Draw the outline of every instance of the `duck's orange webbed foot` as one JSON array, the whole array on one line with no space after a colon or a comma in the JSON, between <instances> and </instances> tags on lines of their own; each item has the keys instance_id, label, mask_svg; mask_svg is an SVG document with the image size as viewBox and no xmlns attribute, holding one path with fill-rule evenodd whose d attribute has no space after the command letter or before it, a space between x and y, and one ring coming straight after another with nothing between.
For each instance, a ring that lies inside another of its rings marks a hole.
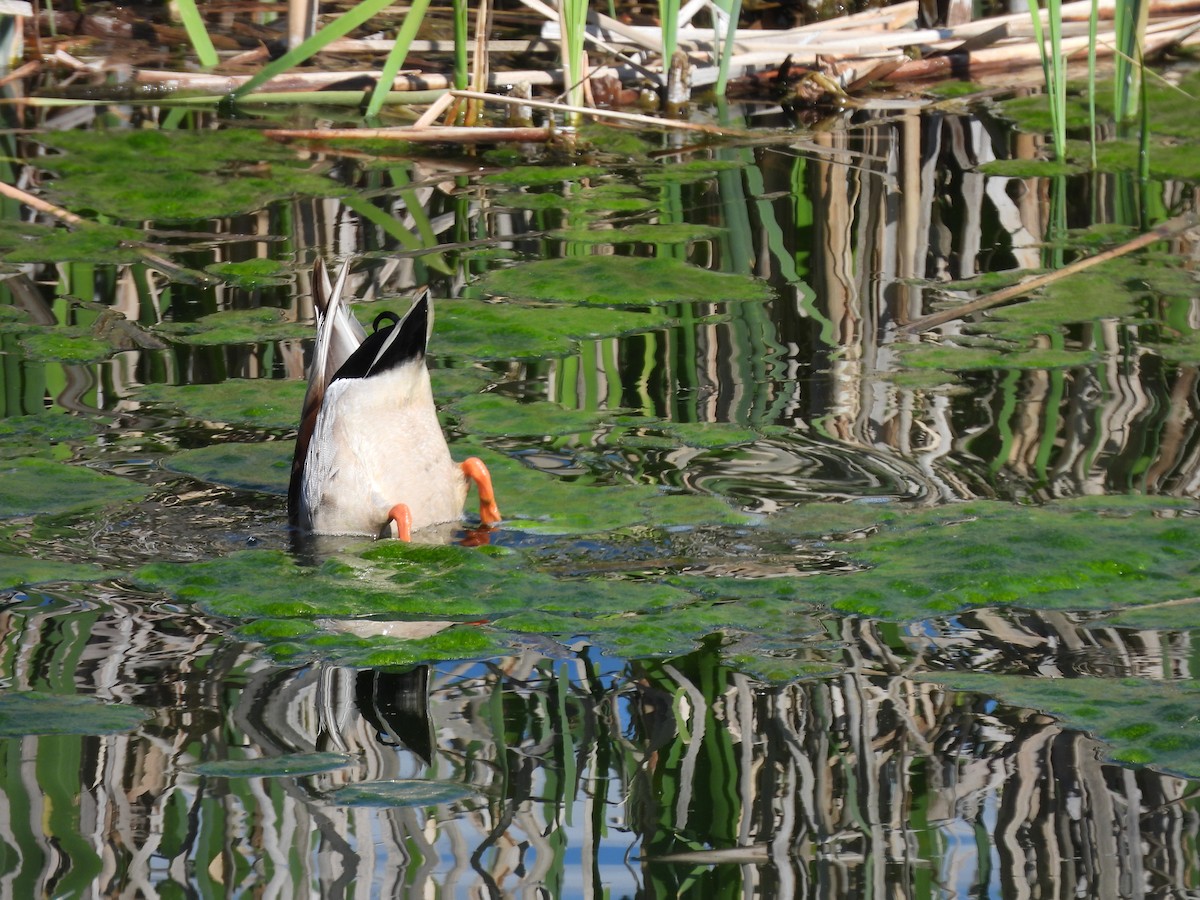
<instances>
[{"instance_id":1,"label":"duck's orange webbed foot","mask_svg":"<svg viewBox=\"0 0 1200 900\"><path fill-rule=\"evenodd\" d=\"M405 503L398 503L388 511L388 518L383 530L383 535L392 537L407 542L411 542L412 522L412 516L411 511Z\"/></svg>"},{"instance_id":2,"label":"duck's orange webbed foot","mask_svg":"<svg viewBox=\"0 0 1200 900\"><path fill-rule=\"evenodd\" d=\"M501 521L501 516L495 500L493 488L490 475L484 463L478 458L470 457L461 464L461 469L468 478L475 483L480 499L480 517L484 525L491 526L497 524Z\"/></svg>"}]
</instances>

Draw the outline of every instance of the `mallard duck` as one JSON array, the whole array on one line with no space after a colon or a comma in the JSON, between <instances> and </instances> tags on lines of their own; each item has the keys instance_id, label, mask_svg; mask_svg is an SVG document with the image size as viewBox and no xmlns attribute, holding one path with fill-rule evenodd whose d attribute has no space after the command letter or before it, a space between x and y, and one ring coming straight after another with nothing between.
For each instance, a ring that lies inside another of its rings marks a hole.
<instances>
[{"instance_id":1,"label":"mallard duck","mask_svg":"<svg viewBox=\"0 0 1200 900\"><path fill-rule=\"evenodd\" d=\"M290 522L299 530L317 534L392 536L408 541L415 530L461 519L470 481L475 483L480 497L480 518L488 527L501 521L487 469L477 457L455 465L438 421L425 355L434 316L427 289L418 297L402 319L387 311L376 317L369 336L341 300L350 264L343 266L332 288L322 262L314 269L314 297L317 309L317 338L292 466L288 503Z\"/></svg>"}]
</instances>

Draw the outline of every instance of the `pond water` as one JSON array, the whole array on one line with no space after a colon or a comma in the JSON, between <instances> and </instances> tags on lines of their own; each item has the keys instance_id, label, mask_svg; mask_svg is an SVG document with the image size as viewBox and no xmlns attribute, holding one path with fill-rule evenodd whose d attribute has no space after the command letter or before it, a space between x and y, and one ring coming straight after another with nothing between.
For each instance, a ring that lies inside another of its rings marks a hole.
<instances>
[{"instance_id":1,"label":"pond water","mask_svg":"<svg viewBox=\"0 0 1200 900\"><path fill-rule=\"evenodd\" d=\"M1144 185L1128 172L1041 177L983 165L1037 155L1040 141L1012 129L991 104L928 103L836 114L807 132L751 108L727 114L761 130L753 139L704 140L589 126L575 148L436 152L364 142L289 149L260 137L260 118L115 106L39 112L34 132L4 132L6 179L96 223L72 232L5 200L0 291L0 811L0 892L7 896L409 896L1196 897L1200 891L1200 691L1196 688L1200 454L1196 246L1184 236L1050 287L1033 301L916 336L902 330L928 311L1135 235L1138 227L1193 208L1195 184L1163 172ZM453 454L482 456L492 469L504 523L421 535L416 543L293 540L284 499L312 332L311 263L354 259L352 286L365 322L430 284L436 301L431 373Z\"/></svg>"}]
</instances>

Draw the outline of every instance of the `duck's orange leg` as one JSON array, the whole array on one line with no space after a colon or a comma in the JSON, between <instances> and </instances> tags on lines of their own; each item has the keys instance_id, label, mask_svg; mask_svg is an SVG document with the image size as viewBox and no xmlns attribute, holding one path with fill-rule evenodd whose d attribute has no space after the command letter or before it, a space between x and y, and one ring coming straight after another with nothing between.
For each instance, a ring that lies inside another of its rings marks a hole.
<instances>
[{"instance_id":1,"label":"duck's orange leg","mask_svg":"<svg viewBox=\"0 0 1200 900\"><path fill-rule=\"evenodd\" d=\"M411 510L405 503L398 503L388 511L388 519L385 529L394 531L394 537L406 542L411 542L412 520Z\"/></svg>"},{"instance_id":2,"label":"duck's orange leg","mask_svg":"<svg viewBox=\"0 0 1200 900\"><path fill-rule=\"evenodd\" d=\"M495 500L493 488L490 475L484 463L478 458L470 457L461 464L461 468L465 475L475 483L480 499L480 516L483 523L489 526L497 524L501 521L501 516Z\"/></svg>"}]
</instances>

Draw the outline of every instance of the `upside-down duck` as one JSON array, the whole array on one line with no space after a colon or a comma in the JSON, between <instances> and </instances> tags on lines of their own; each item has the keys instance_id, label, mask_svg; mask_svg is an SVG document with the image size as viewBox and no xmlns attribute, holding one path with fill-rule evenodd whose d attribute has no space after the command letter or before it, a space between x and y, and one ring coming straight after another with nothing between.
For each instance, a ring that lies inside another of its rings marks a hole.
<instances>
[{"instance_id":1,"label":"upside-down duck","mask_svg":"<svg viewBox=\"0 0 1200 900\"><path fill-rule=\"evenodd\" d=\"M293 527L312 534L389 536L411 541L412 533L428 526L460 520L471 481L475 483L480 497L480 518L487 527L501 519L486 466L476 457L454 464L438 420L425 356L434 316L427 289L418 296L402 319L387 311L376 317L369 335L342 302L349 268L346 262L332 287L322 261L314 268L313 287L317 318L317 338L293 461L288 500L289 518Z\"/></svg>"}]
</instances>

